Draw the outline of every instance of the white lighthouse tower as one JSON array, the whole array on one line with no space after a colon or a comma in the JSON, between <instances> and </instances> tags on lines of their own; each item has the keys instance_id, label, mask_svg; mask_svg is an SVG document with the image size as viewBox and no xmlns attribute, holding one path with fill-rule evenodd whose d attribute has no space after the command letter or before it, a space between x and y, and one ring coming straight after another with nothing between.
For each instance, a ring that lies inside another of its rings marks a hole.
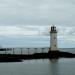
<instances>
[{"instance_id":1,"label":"white lighthouse tower","mask_svg":"<svg viewBox=\"0 0 75 75\"><path fill-rule=\"evenodd\" d=\"M58 50L57 45L57 31L55 26L51 26L50 37L50 51L57 51Z\"/></svg>"}]
</instances>

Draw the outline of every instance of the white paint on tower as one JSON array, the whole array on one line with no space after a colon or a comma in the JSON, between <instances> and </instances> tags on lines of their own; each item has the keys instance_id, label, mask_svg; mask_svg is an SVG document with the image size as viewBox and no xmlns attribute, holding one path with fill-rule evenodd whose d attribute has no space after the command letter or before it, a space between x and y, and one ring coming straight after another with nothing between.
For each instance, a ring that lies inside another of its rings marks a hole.
<instances>
[{"instance_id":1,"label":"white paint on tower","mask_svg":"<svg viewBox=\"0 0 75 75\"><path fill-rule=\"evenodd\" d=\"M50 36L50 49L51 51L55 51L58 50L57 45L57 31L55 26L53 26L51 27Z\"/></svg>"}]
</instances>

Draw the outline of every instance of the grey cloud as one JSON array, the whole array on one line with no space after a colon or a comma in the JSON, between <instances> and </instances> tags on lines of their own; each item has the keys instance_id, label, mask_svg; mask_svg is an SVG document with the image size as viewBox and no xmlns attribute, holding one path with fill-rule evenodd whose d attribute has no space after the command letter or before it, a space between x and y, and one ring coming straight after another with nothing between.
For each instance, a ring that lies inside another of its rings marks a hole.
<instances>
[{"instance_id":1,"label":"grey cloud","mask_svg":"<svg viewBox=\"0 0 75 75\"><path fill-rule=\"evenodd\" d=\"M0 0L0 25L19 25L17 24L22 25L22 24L24 25L28 25L26 24L33 25L43 25L56 24L63 25L61 24L66 25L73 25L75 24L74 22L75 16L74 18L75 14L75 10L74 12L75 7L75 3L74 5L75 1L73 0Z\"/></svg>"}]
</instances>

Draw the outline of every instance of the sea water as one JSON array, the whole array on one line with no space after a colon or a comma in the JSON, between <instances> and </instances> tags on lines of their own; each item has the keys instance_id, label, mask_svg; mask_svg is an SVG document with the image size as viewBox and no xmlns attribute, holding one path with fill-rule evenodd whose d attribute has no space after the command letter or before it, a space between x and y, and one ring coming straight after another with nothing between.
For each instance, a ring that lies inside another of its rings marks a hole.
<instances>
[{"instance_id":1,"label":"sea water","mask_svg":"<svg viewBox=\"0 0 75 75\"><path fill-rule=\"evenodd\" d=\"M9 63L9 62L7 63L3 62L5 63L0 63L0 75L74 75L75 73L75 59L73 58L71 59L67 58L69 59L65 58L60 58L62 59L52 59L54 60L44 59L30 60L25 60L22 62L13 62Z\"/></svg>"}]
</instances>

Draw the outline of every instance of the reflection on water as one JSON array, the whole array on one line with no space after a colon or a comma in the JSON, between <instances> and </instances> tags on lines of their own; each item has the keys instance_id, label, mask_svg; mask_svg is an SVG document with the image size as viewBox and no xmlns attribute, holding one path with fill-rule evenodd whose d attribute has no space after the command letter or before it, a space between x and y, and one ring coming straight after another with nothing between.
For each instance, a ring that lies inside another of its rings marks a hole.
<instances>
[{"instance_id":1,"label":"reflection on water","mask_svg":"<svg viewBox=\"0 0 75 75\"><path fill-rule=\"evenodd\" d=\"M58 61L58 59L50 59L50 62L55 63L59 62Z\"/></svg>"},{"instance_id":2,"label":"reflection on water","mask_svg":"<svg viewBox=\"0 0 75 75\"><path fill-rule=\"evenodd\" d=\"M58 75L58 59L51 59L50 62L50 74L53 75Z\"/></svg>"},{"instance_id":3,"label":"reflection on water","mask_svg":"<svg viewBox=\"0 0 75 75\"><path fill-rule=\"evenodd\" d=\"M74 75L75 73L75 59L54 59L50 60L46 59L41 60L43 59L39 59L35 60L26 60L22 62L7 63L0 63L0 75Z\"/></svg>"}]
</instances>

